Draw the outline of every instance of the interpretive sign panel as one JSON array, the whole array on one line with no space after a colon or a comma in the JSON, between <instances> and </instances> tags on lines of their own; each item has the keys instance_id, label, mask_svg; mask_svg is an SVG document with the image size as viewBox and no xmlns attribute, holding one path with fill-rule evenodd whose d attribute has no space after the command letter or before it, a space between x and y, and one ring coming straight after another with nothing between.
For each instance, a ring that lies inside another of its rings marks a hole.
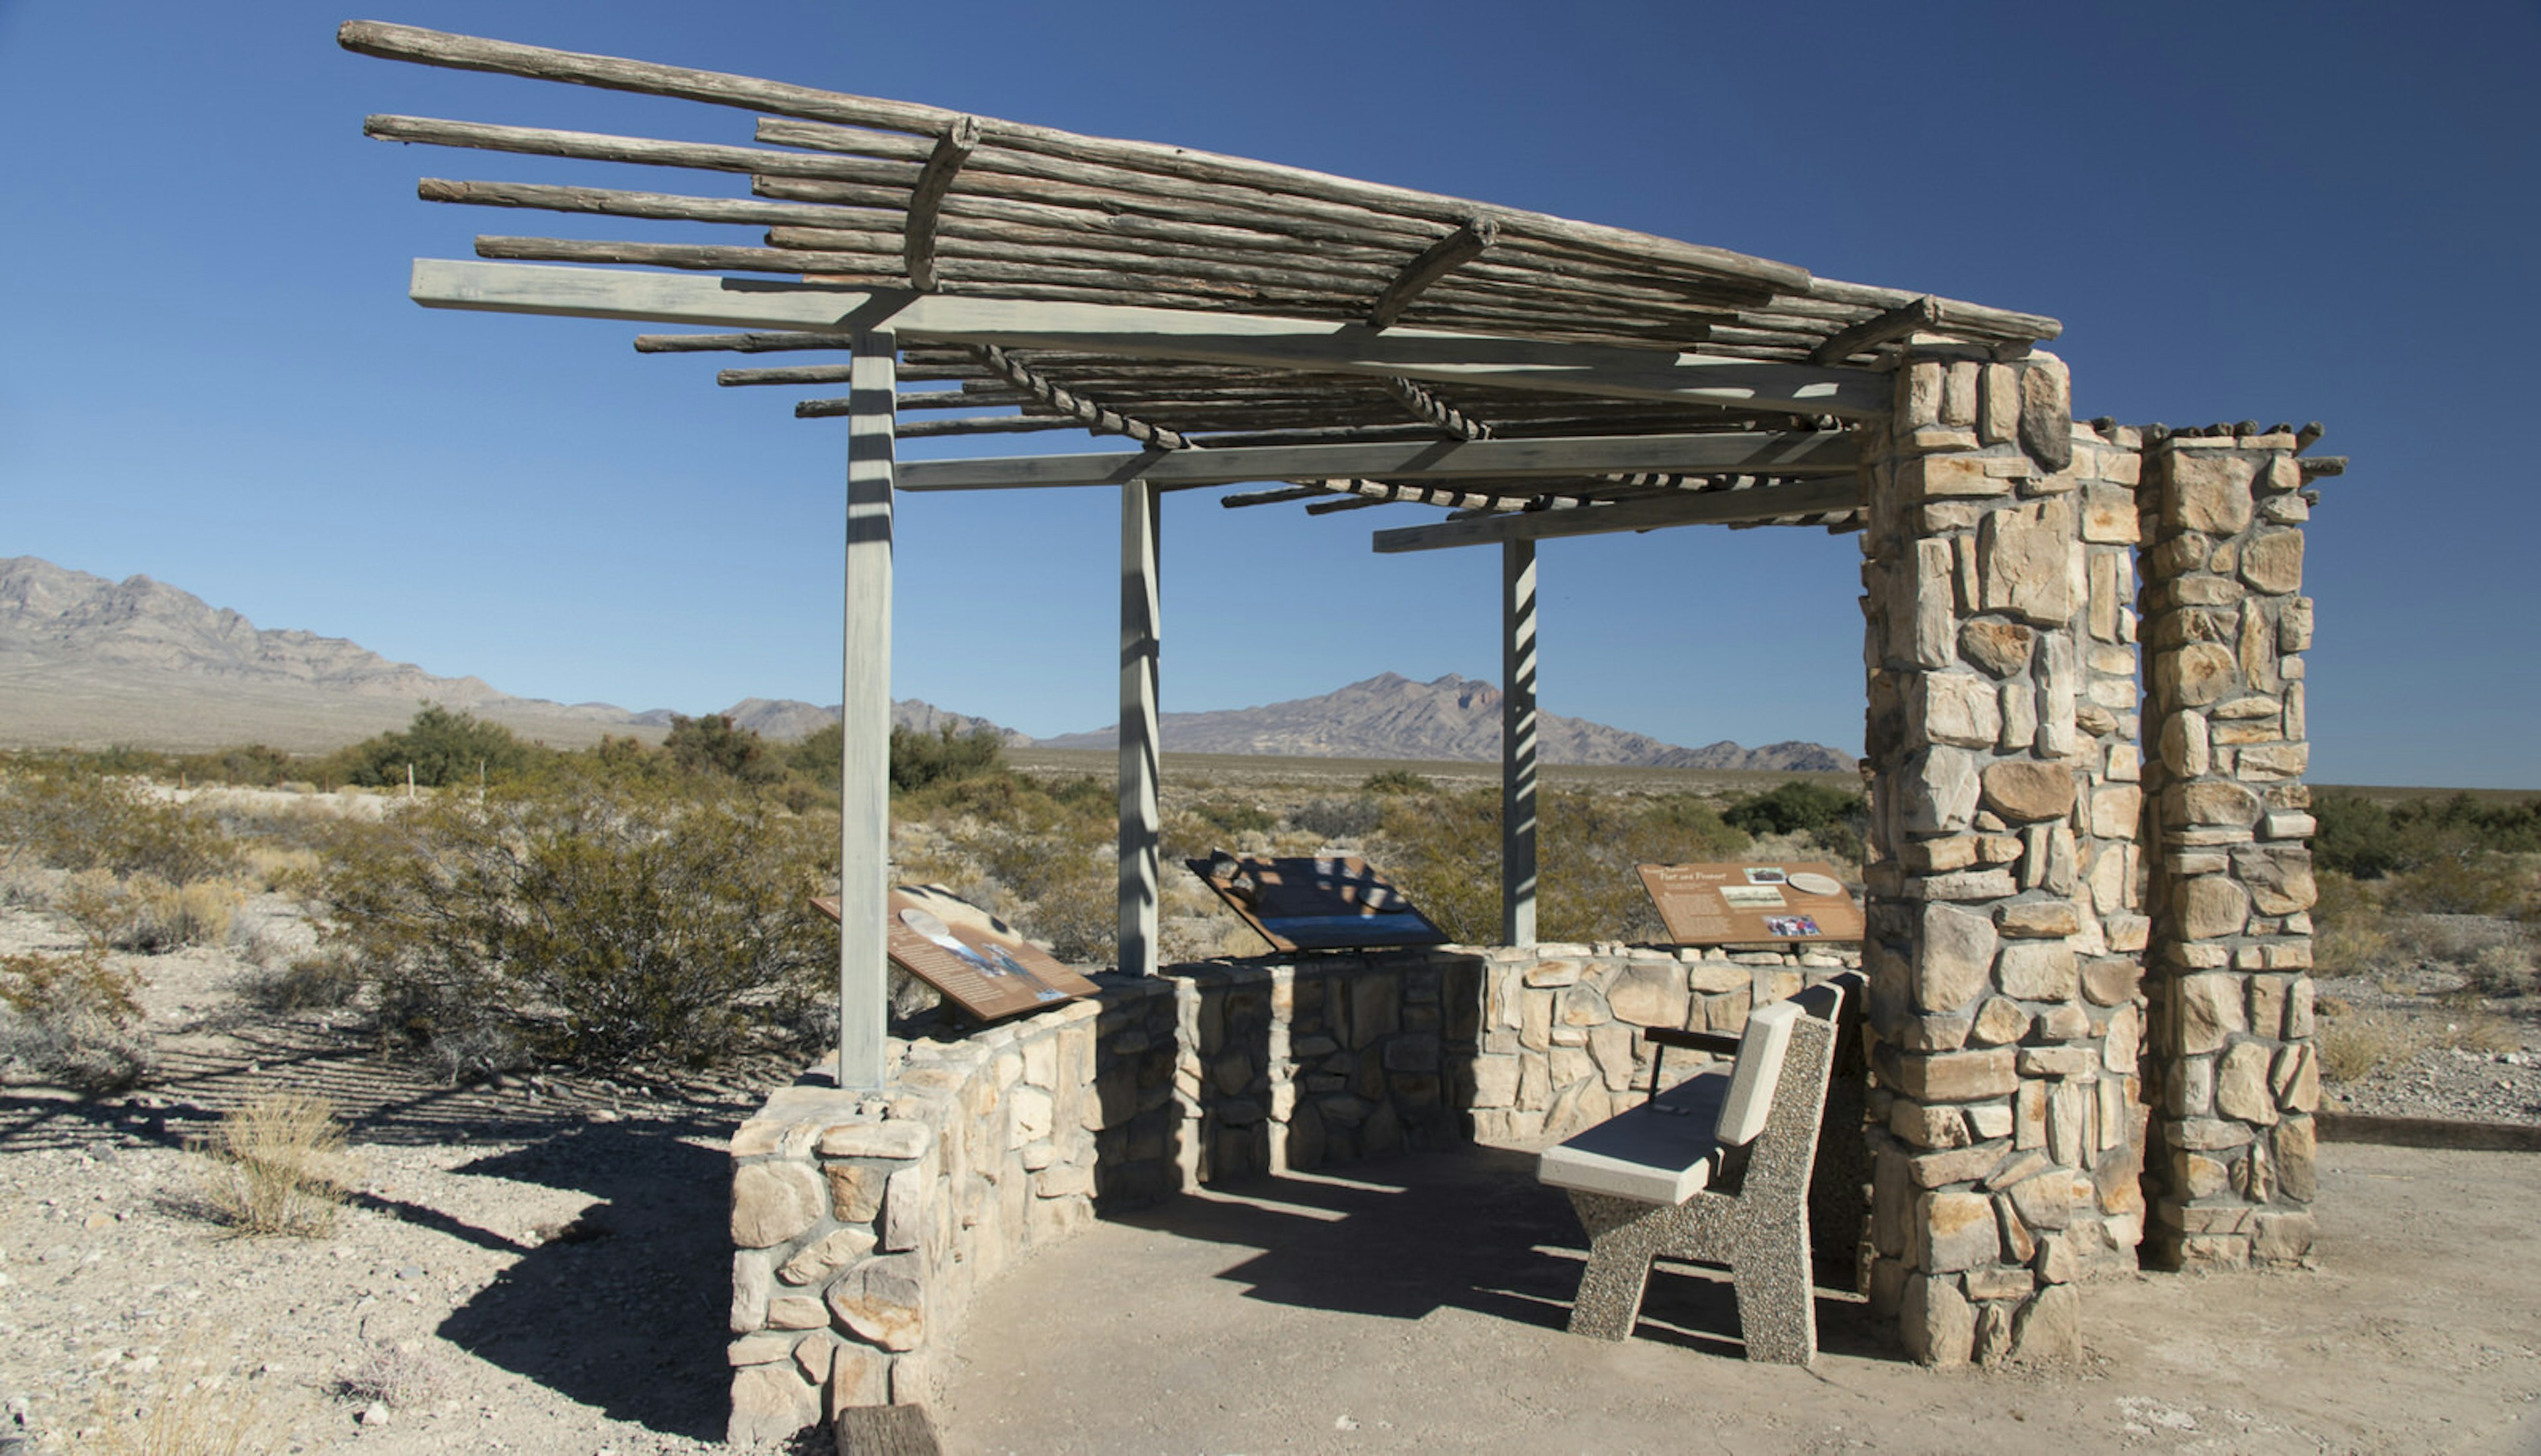
<instances>
[{"instance_id":1,"label":"interpretive sign panel","mask_svg":"<svg viewBox=\"0 0 2541 1456\"><path fill-rule=\"evenodd\" d=\"M930 886L900 885L889 891L887 953L894 964L935 989L972 1018L988 1021L1056 1005L1097 992L1099 988L995 918L941 889ZM833 897L817 897L813 903L834 921L839 920L838 901Z\"/></svg>"},{"instance_id":2,"label":"interpretive sign panel","mask_svg":"<svg viewBox=\"0 0 2541 1456\"><path fill-rule=\"evenodd\" d=\"M1244 858L1220 852L1185 863L1276 950L1286 951L1440 944L1449 938L1357 856Z\"/></svg>"},{"instance_id":3,"label":"interpretive sign panel","mask_svg":"<svg viewBox=\"0 0 2541 1456\"><path fill-rule=\"evenodd\" d=\"M1821 940L1853 941L1864 936L1864 918L1832 867L1824 864L1765 864L1737 863L1638 867L1638 872L1675 943L1697 945Z\"/></svg>"}]
</instances>

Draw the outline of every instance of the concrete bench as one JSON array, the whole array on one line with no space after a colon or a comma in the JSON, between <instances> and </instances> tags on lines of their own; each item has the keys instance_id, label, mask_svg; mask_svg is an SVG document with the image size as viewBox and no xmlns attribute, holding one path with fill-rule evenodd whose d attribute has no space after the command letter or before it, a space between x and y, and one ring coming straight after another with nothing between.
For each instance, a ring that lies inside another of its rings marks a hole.
<instances>
[{"instance_id":1,"label":"concrete bench","mask_svg":"<svg viewBox=\"0 0 2541 1456\"><path fill-rule=\"evenodd\" d=\"M1816 1352L1807 1192L1826 1107L1839 1016L1847 998L1859 996L1860 978L1847 975L1753 1010L1727 1070L1706 1071L1543 1153L1539 1179L1566 1190L1591 1242L1569 1327L1575 1334L1620 1341L1632 1333L1653 1258L1726 1264L1731 1270L1749 1359L1806 1364ZM1724 1036L1655 1030L1653 1043L1726 1052L1734 1045Z\"/></svg>"}]
</instances>

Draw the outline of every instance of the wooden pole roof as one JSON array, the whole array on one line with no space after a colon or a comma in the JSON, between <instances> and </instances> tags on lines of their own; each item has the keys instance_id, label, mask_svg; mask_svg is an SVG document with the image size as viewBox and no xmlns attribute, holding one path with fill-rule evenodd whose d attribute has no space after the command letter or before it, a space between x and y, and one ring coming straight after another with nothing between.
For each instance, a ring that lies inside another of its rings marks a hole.
<instances>
[{"instance_id":1,"label":"wooden pole roof","mask_svg":"<svg viewBox=\"0 0 2541 1456\"><path fill-rule=\"evenodd\" d=\"M698 225L695 243L480 235L477 264L418 262L413 295L428 305L695 322L751 330L639 337L641 352L844 352L850 330L889 322L905 351L899 397L903 438L1080 431L1125 438L1154 455L1242 451L1245 466L1174 462L1183 483L1287 479L1286 489L1227 497L1229 506L1314 498L1320 511L1412 500L1471 516L1620 509L1635 520L1850 520L1857 505L1826 482L1850 467L1849 442L1794 440L1886 412L1886 365L1909 339L1942 337L2012 355L2060 331L2052 317L1820 278L1795 265L1611 227L1155 143L1091 137L920 104L357 20L338 31L344 48L385 58L674 98L756 113L750 132L710 143L404 116L370 116L366 133L398 142L689 171L696 193L425 177L417 195L437 203ZM1426 443L1515 446L1496 458L1536 460L1521 473L1457 472L1419 454L1369 449ZM845 363L789 361L720 373L724 386L823 386L845 382ZM1381 549L1633 527L1618 523L1457 529ZM817 393L794 406L804 419L844 414L844 399ZM1755 501L1686 506L1667 497L1733 493Z\"/></svg>"}]
</instances>

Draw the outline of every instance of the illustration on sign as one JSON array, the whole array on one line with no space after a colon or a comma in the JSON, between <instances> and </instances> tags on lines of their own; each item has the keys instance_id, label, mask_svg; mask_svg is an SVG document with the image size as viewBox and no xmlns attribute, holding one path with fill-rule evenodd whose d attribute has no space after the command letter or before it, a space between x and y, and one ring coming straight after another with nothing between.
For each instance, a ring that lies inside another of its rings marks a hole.
<instances>
[{"instance_id":1,"label":"illustration on sign","mask_svg":"<svg viewBox=\"0 0 2541 1456\"><path fill-rule=\"evenodd\" d=\"M887 955L895 965L928 985L973 1018L987 1021L1055 1005L1097 992L1098 987L996 919L937 886L900 885L888 894ZM820 896L813 903L834 921L840 917L836 898Z\"/></svg>"},{"instance_id":2,"label":"illustration on sign","mask_svg":"<svg viewBox=\"0 0 2541 1456\"><path fill-rule=\"evenodd\" d=\"M1207 857L1186 861L1187 866L1216 892L1237 915L1280 951L1440 944L1448 938L1405 897L1356 856L1291 857L1242 857L1215 850Z\"/></svg>"},{"instance_id":3,"label":"illustration on sign","mask_svg":"<svg viewBox=\"0 0 2541 1456\"><path fill-rule=\"evenodd\" d=\"M1678 944L1712 945L1809 940L1859 940L1863 935L1864 917L1830 865L1814 864L1766 866L1730 865L1640 866L1637 869L1673 940Z\"/></svg>"}]
</instances>

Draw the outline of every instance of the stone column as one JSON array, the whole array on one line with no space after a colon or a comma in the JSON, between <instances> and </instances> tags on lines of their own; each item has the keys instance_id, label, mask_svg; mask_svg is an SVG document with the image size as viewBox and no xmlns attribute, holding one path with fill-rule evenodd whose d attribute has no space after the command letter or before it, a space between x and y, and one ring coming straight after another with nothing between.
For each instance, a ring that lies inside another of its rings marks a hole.
<instances>
[{"instance_id":1,"label":"stone column","mask_svg":"<svg viewBox=\"0 0 2541 1456\"><path fill-rule=\"evenodd\" d=\"M2131 515L2135 453L2071 425L2065 366L2045 353L2003 363L1982 354L1924 351L1899 368L1896 412L1866 466L1867 761L1873 769L1867 938L1872 1055L1873 1303L1900 1318L1909 1352L1928 1364L2079 1352L2078 1275L2136 1242L2136 1120L2129 1111L2140 1026L2132 962L2109 953L2130 937L2126 862L2137 823L2132 620L2126 610Z\"/></svg>"},{"instance_id":2,"label":"stone column","mask_svg":"<svg viewBox=\"0 0 2541 1456\"><path fill-rule=\"evenodd\" d=\"M2313 1147L2319 1077L2314 1046L2309 914L2316 893L2310 861L2303 660L2311 633L2312 602L2299 594L2307 505L2291 434L2170 438L2147 450L2139 503L2144 537L2142 608L2150 648L2147 763L2152 1059L2161 1075L2160 1111L2152 1138L2154 1213L2148 1262L2171 1269L2299 1261L2312 1242Z\"/></svg>"}]
</instances>

